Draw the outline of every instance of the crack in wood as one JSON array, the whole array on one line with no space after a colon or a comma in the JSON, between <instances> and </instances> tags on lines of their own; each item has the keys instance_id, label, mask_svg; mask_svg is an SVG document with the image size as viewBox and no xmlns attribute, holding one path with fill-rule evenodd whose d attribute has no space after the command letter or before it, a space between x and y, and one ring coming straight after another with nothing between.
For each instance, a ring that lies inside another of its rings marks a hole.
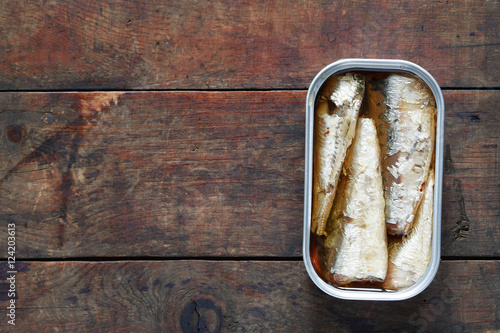
<instances>
[{"instance_id":1,"label":"crack in wood","mask_svg":"<svg viewBox=\"0 0 500 333\"><path fill-rule=\"evenodd\" d=\"M465 205L465 200L462 192L461 185L461 181L457 178L453 176L453 186L452 188L458 203L459 207L459 213L460 217L456 223L456 227L453 228L452 233L452 239L450 243L450 247L457 239L465 238L469 236L470 225L470 221L467 215ZM455 174L455 170L453 162L451 156L451 151L450 146L451 145L447 144L445 150L444 170L445 174Z\"/></svg>"},{"instance_id":2,"label":"crack in wood","mask_svg":"<svg viewBox=\"0 0 500 333\"><path fill-rule=\"evenodd\" d=\"M445 152L444 169L445 174L454 174L455 172L455 171L452 159L451 158L450 145L448 144L446 144Z\"/></svg>"},{"instance_id":3,"label":"crack in wood","mask_svg":"<svg viewBox=\"0 0 500 333\"><path fill-rule=\"evenodd\" d=\"M470 221L466 214L465 203L461 188L461 183L459 179L455 178L453 185L453 189L459 204L460 219L456 222L457 226L453 230L453 237L452 242L460 238L468 237L468 233L470 228Z\"/></svg>"},{"instance_id":4,"label":"crack in wood","mask_svg":"<svg viewBox=\"0 0 500 333\"><path fill-rule=\"evenodd\" d=\"M198 311L198 304L195 299L194 302L194 312L196 313L197 317L197 325L196 323L197 331L200 332L201 332L201 329L207 329L207 327L205 323L203 326L202 328L201 325L203 322L204 324L204 319L203 321L200 314Z\"/></svg>"}]
</instances>

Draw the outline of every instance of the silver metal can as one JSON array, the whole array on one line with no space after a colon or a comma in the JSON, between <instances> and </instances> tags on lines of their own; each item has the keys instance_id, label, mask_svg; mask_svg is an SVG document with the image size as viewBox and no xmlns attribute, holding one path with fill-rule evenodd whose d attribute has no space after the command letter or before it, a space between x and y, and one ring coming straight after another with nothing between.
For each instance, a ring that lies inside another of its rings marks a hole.
<instances>
[{"instance_id":1,"label":"silver metal can","mask_svg":"<svg viewBox=\"0 0 500 333\"><path fill-rule=\"evenodd\" d=\"M313 80L308 90L306 101L305 177L303 249L303 257L306 269L313 282L323 291L327 294L341 299L356 300L372 300L376 301L389 300L404 300L412 297L423 291L433 280L439 267L441 242L441 211L443 164L444 100L441 90L437 82L425 69L411 62L400 60L362 59L343 59L329 65L319 72ZM428 85L434 96L437 110L434 173L435 180L434 189L434 201L432 247L431 259L425 274L413 285L405 289L394 291L381 288L341 287L332 285L321 278L313 267L311 256L311 234L313 175L313 148L314 118L317 95L322 85L329 77L347 72L376 72L407 73L415 75Z\"/></svg>"}]
</instances>

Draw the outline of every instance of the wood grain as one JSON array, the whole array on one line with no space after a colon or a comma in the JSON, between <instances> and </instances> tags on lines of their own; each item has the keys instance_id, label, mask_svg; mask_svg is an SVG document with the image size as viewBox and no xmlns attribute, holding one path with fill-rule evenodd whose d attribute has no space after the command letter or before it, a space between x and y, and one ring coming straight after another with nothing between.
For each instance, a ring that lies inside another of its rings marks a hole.
<instances>
[{"instance_id":1,"label":"wood grain","mask_svg":"<svg viewBox=\"0 0 500 333\"><path fill-rule=\"evenodd\" d=\"M163 89L252 89L306 88L319 70L338 59L351 57L404 59L415 62L430 71L444 87L500 87L500 71L498 59L499 43L500 8L498 1L436 1L423 4L413 1L401 1L396 4L390 1L302 1L292 4L285 0L219 1L171 1L151 0L143 1L111 0L76 2L52 0L40 2L3 1L0 6L0 90Z\"/></svg>"},{"instance_id":2,"label":"wood grain","mask_svg":"<svg viewBox=\"0 0 500 333\"><path fill-rule=\"evenodd\" d=\"M412 332L421 331L444 332L495 331L500 329L500 261L443 261L435 279L428 288L414 298L401 302L344 301L330 297L320 291L308 277L302 262L258 261L166 261L126 262L29 262L17 263L22 270L16 277L18 296L16 303L16 329L24 331L94 332L119 331L180 332L357 332ZM7 300L0 298L0 316L6 317ZM6 277L0 276L0 286L5 289Z\"/></svg>"},{"instance_id":3,"label":"wood grain","mask_svg":"<svg viewBox=\"0 0 500 333\"><path fill-rule=\"evenodd\" d=\"M261 92L10 93L0 93L0 220L17 225L18 257L30 258L158 256L163 257L222 256L229 257L244 256L299 257L302 251L304 146L304 112L305 90ZM500 198L498 165L499 123L498 101L500 93L496 91L446 91L445 144L447 148L443 193L443 256L498 256L500 252ZM27 133L19 143L10 142L7 130L14 125L22 127ZM7 243L7 228L0 228L0 247Z\"/></svg>"},{"instance_id":4,"label":"wood grain","mask_svg":"<svg viewBox=\"0 0 500 333\"><path fill-rule=\"evenodd\" d=\"M15 222L18 227L19 256L24 257L123 256L276 255L300 254L303 187L304 92L215 92L209 93L183 92L173 93L0 94L1 104L9 111L1 113L2 143L2 179L0 185L0 215L4 220ZM26 128L27 138L19 143L11 143L3 131L14 120ZM50 125L43 122L46 117L52 119Z\"/></svg>"},{"instance_id":5,"label":"wood grain","mask_svg":"<svg viewBox=\"0 0 500 333\"><path fill-rule=\"evenodd\" d=\"M450 91L445 94L446 115L445 126L444 176L443 185L443 208L442 251L443 255L468 256L476 255L478 246L483 249L478 252L487 256L500 256L500 247L495 245L500 243L500 172L499 157L500 135L500 114L498 104L500 93L496 91L479 92L475 91Z\"/></svg>"}]
</instances>

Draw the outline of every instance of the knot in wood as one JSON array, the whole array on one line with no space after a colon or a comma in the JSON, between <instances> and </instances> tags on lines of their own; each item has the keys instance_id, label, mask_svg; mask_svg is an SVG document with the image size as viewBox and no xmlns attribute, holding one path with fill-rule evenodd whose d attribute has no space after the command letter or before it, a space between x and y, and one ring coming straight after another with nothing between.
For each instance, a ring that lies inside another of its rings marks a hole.
<instances>
[{"instance_id":1,"label":"knot in wood","mask_svg":"<svg viewBox=\"0 0 500 333\"><path fill-rule=\"evenodd\" d=\"M188 303L184 308L181 317L181 325L183 332L208 332L213 333L222 331L223 323L223 314L221 308L215 304L212 300L206 299L199 299Z\"/></svg>"},{"instance_id":2,"label":"knot in wood","mask_svg":"<svg viewBox=\"0 0 500 333\"><path fill-rule=\"evenodd\" d=\"M26 130L22 127L18 125L12 125L8 128L7 135L9 140L14 143L19 143L24 138L26 134Z\"/></svg>"}]
</instances>

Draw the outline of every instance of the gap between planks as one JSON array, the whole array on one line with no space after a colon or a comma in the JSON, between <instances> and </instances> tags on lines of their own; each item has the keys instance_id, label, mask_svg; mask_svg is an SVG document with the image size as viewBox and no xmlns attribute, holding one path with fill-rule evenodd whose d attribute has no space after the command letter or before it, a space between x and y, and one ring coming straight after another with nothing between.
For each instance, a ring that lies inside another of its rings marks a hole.
<instances>
[{"instance_id":1,"label":"gap between planks","mask_svg":"<svg viewBox=\"0 0 500 333\"><path fill-rule=\"evenodd\" d=\"M196 257L183 256L179 257L153 257L141 256L139 257L82 257L60 258L17 258L17 261L29 262L119 262L133 262L148 261L152 262L167 261L238 261L251 261L274 262L298 262L303 260L302 256L284 257L249 256L231 257L206 256ZM440 261L500 261L500 256L484 256L480 257L470 256L459 256L455 257L451 256L443 256ZM6 261L6 258L0 258L0 261Z\"/></svg>"},{"instance_id":2,"label":"gap between planks","mask_svg":"<svg viewBox=\"0 0 500 333\"><path fill-rule=\"evenodd\" d=\"M0 94L3 93L89 93L93 92L97 93L102 92L159 92L176 92L180 93L185 92L198 92L202 93L207 92L277 92L281 91L302 92L306 92L309 88L283 88L278 87L274 88L254 88L256 89L248 88L235 88L199 89L136 89L134 88L124 89L102 88L97 90L95 89L87 89L73 90L69 89L49 90L0 90ZM500 90L500 86L496 87L445 87L440 87L442 91L458 91L462 90L467 91L493 91Z\"/></svg>"}]
</instances>

